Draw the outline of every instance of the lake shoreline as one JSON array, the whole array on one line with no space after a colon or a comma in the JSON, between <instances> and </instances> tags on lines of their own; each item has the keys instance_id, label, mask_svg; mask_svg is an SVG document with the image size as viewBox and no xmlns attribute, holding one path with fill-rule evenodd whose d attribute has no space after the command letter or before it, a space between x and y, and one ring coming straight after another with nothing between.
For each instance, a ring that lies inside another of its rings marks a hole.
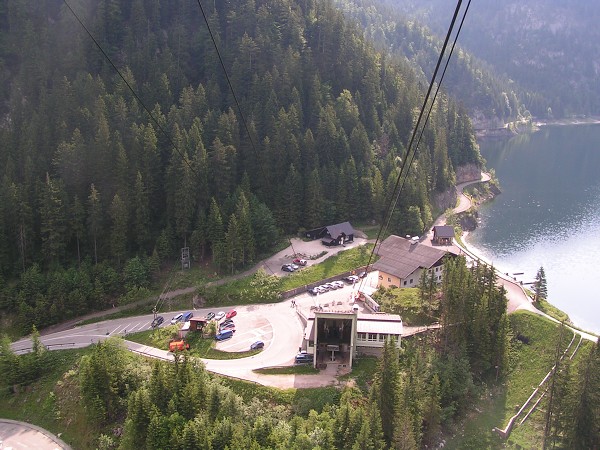
<instances>
[{"instance_id":1,"label":"lake shoreline","mask_svg":"<svg viewBox=\"0 0 600 450\"><path fill-rule=\"evenodd\" d=\"M578 118L568 119L546 120L534 120L533 124L538 127L557 126L567 126L590 125L600 125L600 117L593 116L589 117Z\"/></svg>"},{"instance_id":2,"label":"lake shoreline","mask_svg":"<svg viewBox=\"0 0 600 450\"><path fill-rule=\"evenodd\" d=\"M480 142L487 167L494 170L502 186L503 195L494 202L481 198L483 207L477 208L481 220L477 221L477 230L462 234L462 240L467 248L483 260L496 266L501 274L522 282L525 288L530 287L540 266L544 267L551 292L550 304L565 312L576 326L596 333L600 332L597 313L600 305L593 300L593 281L589 269L594 263L593 247L600 241L600 182L594 169L600 162L600 154L597 150L600 117L543 122L540 134L532 131L530 136L507 140L484 140ZM569 150L569 158L563 158L565 148Z\"/></svg>"}]
</instances>

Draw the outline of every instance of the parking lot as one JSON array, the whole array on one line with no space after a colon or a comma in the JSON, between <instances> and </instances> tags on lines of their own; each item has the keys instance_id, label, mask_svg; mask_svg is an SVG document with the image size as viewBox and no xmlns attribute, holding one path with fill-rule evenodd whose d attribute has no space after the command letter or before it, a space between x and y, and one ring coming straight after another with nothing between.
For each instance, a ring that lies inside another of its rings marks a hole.
<instances>
[{"instance_id":1,"label":"parking lot","mask_svg":"<svg viewBox=\"0 0 600 450\"><path fill-rule=\"evenodd\" d=\"M238 314L233 318L236 328L232 338L222 341L216 342L216 349L229 352L240 352L249 350L252 343L260 340L265 343L265 349L269 346L273 338L273 329L269 320L262 314L258 311L254 312L243 311L238 311Z\"/></svg>"}]
</instances>

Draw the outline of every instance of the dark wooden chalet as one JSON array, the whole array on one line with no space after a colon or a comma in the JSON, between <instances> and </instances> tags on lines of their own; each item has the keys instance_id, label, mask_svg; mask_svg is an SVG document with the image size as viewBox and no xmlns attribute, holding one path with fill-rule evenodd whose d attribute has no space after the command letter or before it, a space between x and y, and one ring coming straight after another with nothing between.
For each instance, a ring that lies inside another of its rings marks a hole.
<instances>
[{"instance_id":1,"label":"dark wooden chalet","mask_svg":"<svg viewBox=\"0 0 600 450\"><path fill-rule=\"evenodd\" d=\"M433 226L433 243L439 245L451 245L454 237L454 228L451 226Z\"/></svg>"},{"instance_id":2,"label":"dark wooden chalet","mask_svg":"<svg viewBox=\"0 0 600 450\"><path fill-rule=\"evenodd\" d=\"M305 237L313 240L322 239L323 243L330 246L341 245L354 240L354 230L349 222L343 222L343 223L322 227L311 230L305 232Z\"/></svg>"}]
</instances>

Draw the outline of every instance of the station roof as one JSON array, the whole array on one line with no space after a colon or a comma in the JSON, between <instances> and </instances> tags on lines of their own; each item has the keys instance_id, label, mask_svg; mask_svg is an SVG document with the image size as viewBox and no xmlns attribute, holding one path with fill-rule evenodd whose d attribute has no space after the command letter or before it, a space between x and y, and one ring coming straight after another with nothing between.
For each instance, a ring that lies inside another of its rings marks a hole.
<instances>
[{"instance_id":1,"label":"station roof","mask_svg":"<svg viewBox=\"0 0 600 450\"><path fill-rule=\"evenodd\" d=\"M409 240L398 236L392 235L383 241L379 246L376 253L380 256L380 259L374 263L373 268L380 271L397 277L401 279L405 279L420 268L424 268L429 269L438 263L448 252L422 244L413 243Z\"/></svg>"}]
</instances>

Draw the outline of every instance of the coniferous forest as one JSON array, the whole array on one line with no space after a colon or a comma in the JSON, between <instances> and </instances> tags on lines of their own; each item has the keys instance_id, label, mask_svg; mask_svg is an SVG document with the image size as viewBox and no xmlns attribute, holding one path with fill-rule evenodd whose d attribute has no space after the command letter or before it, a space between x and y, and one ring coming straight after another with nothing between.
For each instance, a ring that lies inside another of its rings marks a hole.
<instances>
[{"instance_id":1,"label":"coniferous forest","mask_svg":"<svg viewBox=\"0 0 600 450\"><path fill-rule=\"evenodd\" d=\"M0 79L2 120L0 130L0 272L2 280L1 308L17 311L25 330L108 305L127 289L143 288L164 262L177 259L181 248L189 245L193 261L208 260L221 272L244 267L277 243L279 237L321 225L343 221L382 221L426 89L410 69L375 51L363 38L360 30L345 19L328 1L229 1L204 4L210 33L197 2L83 1L70 6L58 0L34 2L22 0L0 6ZM456 168L465 164L482 165L466 112L453 100L440 95L429 120L390 225L390 233L419 234L432 220L434 194L454 186ZM76 13L90 34L77 22Z\"/></svg>"},{"instance_id":2,"label":"coniferous forest","mask_svg":"<svg viewBox=\"0 0 600 450\"><path fill-rule=\"evenodd\" d=\"M146 288L161 269L179 259L181 247L190 246L193 264L206 262L223 275L241 269L274 250L281 238L306 229L347 220L357 223L383 222L426 90L421 78L406 64L376 50L364 39L364 31L345 19L329 0L225 0L219 1L83 0L78 2L17 0L0 4L0 310L12 312L24 332L109 306L115 299ZM179 356L173 364L140 360L111 339L93 346L62 378L40 408L49 408L58 421L69 413L59 391L70 393L98 438L93 445L99 448L338 449L431 448L466 415L488 387L502 383L511 371L518 340L512 339L505 290L497 286L494 269L481 265L468 268L463 257L445 263L444 281L435 293L441 329L420 340L405 340L401 351L389 340L371 380L339 390L318 390L319 409L306 391L290 402L288 391L244 398L194 360ZM466 165L483 166L465 108L441 93L427 123L388 231L397 234L420 234L439 211L432 199L454 187L458 168ZM557 400L551 404L546 436L566 448L598 447L598 345L585 347L584 357L556 377ZM0 340L0 368L7 386L29 385L60 359L48 356L35 331L32 354L15 356L7 339ZM206 26L200 5L211 27Z\"/></svg>"}]
</instances>

